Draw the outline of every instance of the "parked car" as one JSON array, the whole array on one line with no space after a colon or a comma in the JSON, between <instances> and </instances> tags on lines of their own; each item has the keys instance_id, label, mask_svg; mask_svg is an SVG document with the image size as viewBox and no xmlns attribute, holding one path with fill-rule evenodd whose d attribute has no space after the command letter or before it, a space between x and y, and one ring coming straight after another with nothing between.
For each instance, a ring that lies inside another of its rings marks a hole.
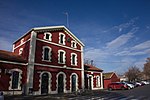
<instances>
[{"instance_id":1,"label":"parked car","mask_svg":"<svg viewBox=\"0 0 150 100\"><path fill-rule=\"evenodd\" d=\"M129 82L121 82L127 85L128 87L128 89L133 89L135 87L133 83Z\"/></svg>"},{"instance_id":2,"label":"parked car","mask_svg":"<svg viewBox=\"0 0 150 100\"><path fill-rule=\"evenodd\" d=\"M143 85L139 82L135 82L135 87L138 87Z\"/></svg>"},{"instance_id":3,"label":"parked car","mask_svg":"<svg viewBox=\"0 0 150 100\"><path fill-rule=\"evenodd\" d=\"M141 85L148 85L150 83L146 81L141 81Z\"/></svg>"},{"instance_id":4,"label":"parked car","mask_svg":"<svg viewBox=\"0 0 150 100\"><path fill-rule=\"evenodd\" d=\"M115 90L120 89L124 90L129 88L130 87L126 84L121 82L112 82L114 83L110 83L108 86L108 90Z\"/></svg>"}]
</instances>

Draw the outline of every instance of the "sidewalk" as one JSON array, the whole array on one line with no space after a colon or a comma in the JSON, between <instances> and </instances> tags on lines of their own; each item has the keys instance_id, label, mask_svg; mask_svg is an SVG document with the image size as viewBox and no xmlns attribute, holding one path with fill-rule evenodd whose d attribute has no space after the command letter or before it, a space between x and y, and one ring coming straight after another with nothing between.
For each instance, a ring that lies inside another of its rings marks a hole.
<instances>
[{"instance_id":1,"label":"sidewalk","mask_svg":"<svg viewBox=\"0 0 150 100\"><path fill-rule=\"evenodd\" d=\"M83 92L79 94L74 93L70 93L56 94L43 95L39 95L33 96L34 95L25 96L19 95L15 96L17 95L13 96L5 96L5 99L3 100L67 100L69 98L80 96L84 96L88 95L86 96L99 95L103 95L107 92L104 90L95 90L91 91L93 90L88 91L90 90Z\"/></svg>"}]
</instances>

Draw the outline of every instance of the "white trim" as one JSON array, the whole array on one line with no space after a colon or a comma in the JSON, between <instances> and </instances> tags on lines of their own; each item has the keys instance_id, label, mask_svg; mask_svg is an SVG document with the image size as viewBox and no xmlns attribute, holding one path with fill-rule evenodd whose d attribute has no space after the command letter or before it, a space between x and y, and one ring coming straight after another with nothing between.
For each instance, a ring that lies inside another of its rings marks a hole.
<instances>
[{"instance_id":1,"label":"white trim","mask_svg":"<svg viewBox=\"0 0 150 100\"><path fill-rule=\"evenodd\" d=\"M42 80L42 76L45 72L46 73L49 75L49 79L48 84L49 85L48 88L48 94L52 93L51 92L51 88L52 84L51 85L52 79L51 81L52 77L51 73L47 71L42 71L44 72L40 73L40 74L39 78L40 76L39 83L40 83L39 86L40 90L39 88L39 94L41 94L41 88Z\"/></svg>"},{"instance_id":2,"label":"white trim","mask_svg":"<svg viewBox=\"0 0 150 100\"><path fill-rule=\"evenodd\" d=\"M64 31L70 35L70 36L74 38L79 42L81 46L85 46L84 45L75 35L64 26L50 26L46 27L41 27L31 28L36 31L40 30L44 30L53 29L51 30L60 29L64 29Z\"/></svg>"},{"instance_id":3,"label":"white trim","mask_svg":"<svg viewBox=\"0 0 150 100\"><path fill-rule=\"evenodd\" d=\"M28 65L27 68L27 83L26 94L30 93L29 92L29 88L33 88L33 84L34 70L35 55L36 50L35 52L36 48L36 39L37 33L33 31L31 33L31 39L29 49Z\"/></svg>"},{"instance_id":4,"label":"white trim","mask_svg":"<svg viewBox=\"0 0 150 100\"><path fill-rule=\"evenodd\" d=\"M72 40L71 43L71 47L73 48L77 48L77 44L76 41ZM74 44L74 45L73 46L73 44Z\"/></svg>"},{"instance_id":5,"label":"white trim","mask_svg":"<svg viewBox=\"0 0 150 100\"><path fill-rule=\"evenodd\" d=\"M59 33L59 44L65 45L66 44L65 41L66 41L65 37L66 37L64 33L60 32ZM61 36L63 36L63 40L61 40ZM63 43L60 42L63 41Z\"/></svg>"},{"instance_id":6,"label":"white trim","mask_svg":"<svg viewBox=\"0 0 150 100\"><path fill-rule=\"evenodd\" d=\"M100 75L97 75L96 78L96 87L100 87L100 83L101 83L100 79Z\"/></svg>"},{"instance_id":7,"label":"white trim","mask_svg":"<svg viewBox=\"0 0 150 100\"><path fill-rule=\"evenodd\" d=\"M23 42L23 43L18 45L18 46L15 47L15 44L13 44L14 46L14 50L23 45L29 41L31 40L29 39Z\"/></svg>"},{"instance_id":8,"label":"white trim","mask_svg":"<svg viewBox=\"0 0 150 100\"><path fill-rule=\"evenodd\" d=\"M19 51L19 55L21 55L23 51L23 48L20 48Z\"/></svg>"},{"instance_id":9,"label":"white trim","mask_svg":"<svg viewBox=\"0 0 150 100\"><path fill-rule=\"evenodd\" d=\"M103 84L103 73L100 73L101 78L100 82L101 80L101 85L100 83L102 89L104 87Z\"/></svg>"},{"instance_id":10,"label":"white trim","mask_svg":"<svg viewBox=\"0 0 150 100\"><path fill-rule=\"evenodd\" d=\"M83 70L81 68L71 68L71 67L68 67L66 66L66 67L63 67L63 66L54 66L55 65L39 64L39 63L34 63L34 65L38 65L38 66L52 67L52 68L70 69L70 70ZM84 70L83 71L84 71Z\"/></svg>"},{"instance_id":11,"label":"white trim","mask_svg":"<svg viewBox=\"0 0 150 100\"><path fill-rule=\"evenodd\" d=\"M22 38L20 44L23 44L24 42L24 38Z\"/></svg>"},{"instance_id":12,"label":"white trim","mask_svg":"<svg viewBox=\"0 0 150 100\"><path fill-rule=\"evenodd\" d=\"M81 52L83 52L83 50L79 50L74 48L68 47L64 45L62 45L49 41L44 40L37 38L37 40L47 43L52 44L56 46L64 47L65 48L76 51Z\"/></svg>"},{"instance_id":13,"label":"white trim","mask_svg":"<svg viewBox=\"0 0 150 100\"><path fill-rule=\"evenodd\" d=\"M93 71L86 71L85 69L85 72L97 73L101 73L103 72Z\"/></svg>"},{"instance_id":14,"label":"white trim","mask_svg":"<svg viewBox=\"0 0 150 100\"><path fill-rule=\"evenodd\" d=\"M75 75L76 77L76 92L78 89L78 85L79 87L78 80L79 79L77 74L76 73L72 73L70 76L70 92L72 92L72 76Z\"/></svg>"},{"instance_id":15,"label":"white trim","mask_svg":"<svg viewBox=\"0 0 150 100\"><path fill-rule=\"evenodd\" d=\"M77 65L78 61L77 63L78 58L77 60L77 54L75 53L71 53L71 65L76 66L77 66ZM73 55L75 55L74 61L75 60L74 62L76 63L74 65L72 59L73 61Z\"/></svg>"},{"instance_id":16,"label":"white trim","mask_svg":"<svg viewBox=\"0 0 150 100\"><path fill-rule=\"evenodd\" d=\"M81 82L81 88L84 89L85 88L85 84L83 83L85 83L84 76L85 72L84 71L84 56L83 52L82 52L81 53L81 70L82 68L81 75L81 80L82 84ZM82 51L83 51L83 47L81 47L81 51Z\"/></svg>"},{"instance_id":17,"label":"white trim","mask_svg":"<svg viewBox=\"0 0 150 100\"><path fill-rule=\"evenodd\" d=\"M44 39L47 40L52 41L52 34L49 32L45 32L44 35ZM49 35L49 39L46 39L46 35L48 34Z\"/></svg>"},{"instance_id":18,"label":"white trim","mask_svg":"<svg viewBox=\"0 0 150 100\"><path fill-rule=\"evenodd\" d=\"M59 72L56 77L56 90L58 94L58 76L61 74L63 74L63 79L64 87L64 91L62 92L67 93L66 88L66 81L67 83L66 78L66 74L63 72Z\"/></svg>"},{"instance_id":19,"label":"white trim","mask_svg":"<svg viewBox=\"0 0 150 100\"><path fill-rule=\"evenodd\" d=\"M18 69L12 69L10 70L11 74L9 84L9 90L21 90L21 86L22 80L21 82L22 76L21 77L22 73L22 70ZM13 72L15 71L19 73L18 86L18 88L16 89L12 89L12 84Z\"/></svg>"},{"instance_id":20,"label":"white trim","mask_svg":"<svg viewBox=\"0 0 150 100\"><path fill-rule=\"evenodd\" d=\"M22 65L28 65L28 63L21 63L8 61L4 61L0 60L0 62L5 63L13 64Z\"/></svg>"},{"instance_id":21,"label":"white trim","mask_svg":"<svg viewBox=\"0 0 150 100\"><path fill-rule=\"evenodd\" d=\"M65 64L66 62L66 52L63 50L58 50L58 63L61 64ZM63 52L63 62L60 62L61 57L60 59L60 53Z\"/></svg>"},{"instance_id":22,"label":"white trim","mask_svg":"<svg viewBox=\"0 0 150 100\"><path fill-rule=\"evenodd\" d=\"M43 46L42 57L42 61L47 61L51 62L52 49L48 46ZM45 53L45 48L48 48L49 50L49 56L48 54L49 59L47 60L44 59L44 53L45 55L44 51Z\"/></svg>"}]
</instances>

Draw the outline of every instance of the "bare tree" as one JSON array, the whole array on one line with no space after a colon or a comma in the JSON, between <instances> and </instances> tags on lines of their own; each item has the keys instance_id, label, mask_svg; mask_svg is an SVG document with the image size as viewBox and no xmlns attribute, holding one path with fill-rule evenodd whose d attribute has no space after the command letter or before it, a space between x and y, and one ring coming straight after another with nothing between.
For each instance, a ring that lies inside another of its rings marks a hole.
<instances>
[{"instance_id":1,"label":"bare tree","mask_svg":"<svg viewBox=\"0 0 150 100\"><path fill-rule=\"evenodd\" d=\"M143 72L146 78L146 79L150 79L150 58L147 58L146 63L144 65Z\"/></svg>"},{"instance_id":2,"label":"bare tree","mask_svg":"<svg viewBox=\"0 0 150 100\"><path fill-rule=\"evenodd\" d=\"M132 67L129 67L127 72L125 72L125 76L129 79L128 80L133 82L139 80L140 80L141 72L139 68L135 66L130 66Z\"/></svg>"}]
</instances>

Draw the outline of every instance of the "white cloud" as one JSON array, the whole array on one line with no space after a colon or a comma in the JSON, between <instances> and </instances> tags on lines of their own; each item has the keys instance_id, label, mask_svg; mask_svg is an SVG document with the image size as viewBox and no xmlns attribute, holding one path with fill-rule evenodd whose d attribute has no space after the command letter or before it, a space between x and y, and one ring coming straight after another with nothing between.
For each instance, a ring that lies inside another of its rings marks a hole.
<instances>
[{"instance_id":1,"label":"white cloud","mask_svg":"<svg viewBox=\"0 0 150 100\"><path fill-rule=\"evenodd\" d=\"M139 50L148 49L149 48L150 50L150 40L146 41L137 45L135 45L134 48L133 46L131 50Z\"/></svg>"},{"instance_id":2,"label":"white cloud","mask_svg":"<svg viewBox=\"0 0 150 100\"><path fill-rule=\"evenodd\" d=\"M126 34L124 34L118 37L110 42L106 43L107 47L106 45L106 48L117 48L127 43L129 39L131 39L132 38L134 33L138 30L137 26L135 29L134 27L131 31Z\"/></svg>"},{"instance_id":3,"label":"white cloud","mask_svg":"<svg viewBox=\"0 0 150 100\"><path fill-rule=\"evenodd\" d=\"M138 20L138 17L134 17L136 18L133 18L127 22L125 23L119 24L121 25L113 26L112 28L102 31L105 32L111 32L112 30L116 30L120 32L122 32L122 30L124 30L132 26L134 26L135 21Z\"/></svg>"}]
</instances>

